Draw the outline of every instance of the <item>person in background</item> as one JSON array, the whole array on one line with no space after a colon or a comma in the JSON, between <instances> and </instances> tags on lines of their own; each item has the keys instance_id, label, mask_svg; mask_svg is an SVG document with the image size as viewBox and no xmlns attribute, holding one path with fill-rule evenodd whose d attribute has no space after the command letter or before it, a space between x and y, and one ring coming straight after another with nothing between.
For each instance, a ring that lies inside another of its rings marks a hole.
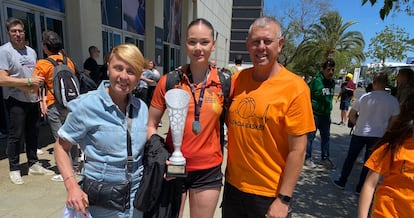
<instances>
[{"instance_id":1,"label":"person in background","mask_svg":"<svg viewBox=\"0 0 414 218\"><path fill-rule=\"evenodd\" d=\"M155 88L157 86L157 82L158 82L161 76L159 72L156 68L155 63L153 60L147 60L148 71L149 69L152 73L152 78L153 82L150 82L148 85L148 94L147 98L148 106L150 105Z\"/></svg>"},{"instance_id":2,"label":"person in background","mask_svg":"<svg viewBox=\"0 0 414 218\"><path fill-rule=\"evenodd\" d=\"M217 63L215 59L214 59L212 60L211 60L210 64L212 68L217 68Z\"/></svg>"},{"instance_id":3,"label":"person in background","mask_svg":"<svg viewBox=\"0 0 414 218\"><path fill-rule=\"evenodd\" d=\"M101 81L100 68L97 62L98 59L100 55L100 50L95 46L90 46L88 50L90 55L85 61L83 65L84 71L87 74L92 78L98 86Z\"/></svg>"},{"instance_id":4,"label":"person in background","mask_svg":"<svg viewBox=\"0 0 414 218\"><path fill-rule=\"evenodd\" d=\"M230 67L229 68L229 69L232 74L232 75L239 71L243 69L242 65L243 61L242 55L236 55L234 61L235 65L234 65Z\"/></svg>"},{"instance_id":5,"label":"person in background","mask_svg":"<svg viewBox=\"0 0 414 218\"><path fill-rule=\"evenodd\" d=\"M386 131L384 135L377 143L372 154L365 164L369 171L364 183L359 200L358 209L358 218L364 218L369 217L369 211L371 207L371 217L398 217L405 218L412 217L414 213L414 184L414 127L413 123L414 117L414 92L410 92L400 106L400 113L397 118Z\"/></svg>"},{"instance_id":6,"label":"person in background","mask_svg":"<svg viewBox=\"0 0 414 218\"><path fill-rule=\"evenodd\" d=\"M237 72L232 78L234 89L227 119L228 135L228 156L226 172L226 181L223 194L222 213L222 218L245 217L287 217L290 211L289 206L295 187L303 166L306 148L307 134L315 130L310 99L310 90L302 78L284 68L277 60L283 46L285 39L282 35L281 25L272 17L260 17L255 20L249 29L246 44L253 67Z\"/></svg>"},{"instance_id":7,"label":"person in background","mask_svg":"<svg viewBox=\"0 0 414 218\"><path fill-rule=\"evenodd\" d=\"M347 74L346 75L345 82L341 84L341 88L337 98L336 101L340 100L341 120L338 124L341 125L345 126L347 122L348 118L348 113L349 107L352 101L354 100L356 87L355 83L352 81L353 75L354 74L349 73Z\"/></svg>"},{"instance_id":8,"label":"person in background","mask_svg":"<svg viewBox=\"0 0 414 218\"><path fill-rule=\"evenodd\" d=\"M414 73L412 69L406 68L405 69L401 69L398 71L396 79L397 83L397 91L396 96L398 100L400 103L404 101L410 93L414 91Z\"/></svg>"},{"instance_id":9,"label":"person in background","mask_svg":"<svg viewBox=\"0 0 414 218\"><path fill-rule=\"evenodd\" d=\"M146 60L145 62L144 69L142 73L139 81L136 88L135 87L134 95L144 101L148 107L150 106L150 102L148 102L148 91L149 83L151 83L155 81L152 79L152 75L153 75L152 71L148 69L149 67L148 62L149 64L149 60Z\"/></svg>"},{"instance_id":10,"label":"person in background","mask_svg":"<svg viewBox=\"0 0 414 218\"><path fill-rule=\"evenodd\" d=\"M387 84L387 75L383 73L377 73L373 79L373 90L370 92L363 95L356 101L355 101L349 114L350 121L355 124L354 131L350 143L347 155L344 161L340 178L334 181L334 185L340 189L344 189L348 178L352 170L354 163L358 156L361 150L365 147L364 163L368 159L372 152L375 144L386 131L389 126L397 117L400 111L398 102L396 98L384 90ZM359 194L363 185L369 168L364 167L361 171L359 181L355 190L357 194Z\"/></svg>"},{"instance_id":11,"label":"person in background","mask_svg":"<svg viewBox=\"0 0 414 218\"><path fill-rule=\"evenodd\" d=\"M335 83L332 77L334 73L335 67L335 62L332 60L328 60L323 64L322 68L323 68L322 72L317 73L316 77L309 83L309 85L311 92L311 96L312 108L314 116L314 120L317 130L319 129L320 134L321 138L321 163L330 169L335 169L335 165L330 158L330 130L331 120L332 102L334 93ZM308 134L305 165L312 168L316 167L312 159L312 146L316 135L316 131L315 131Z\"/></svg>"},{"instance_id":12,"label":"person in background","mask_svg":"<svg viewBox=\"0 0 414 218\"><path fill-rule=\"evenodd\" d=\"M36 64L33 74L37 76L45 78L45 90L42 90L40 97L40 103L41 113L43 117L47 117L48 122L53 136L56 140L58 137L57 132L64 122L68 113L67 109L63 106L56 103L55 98L53 92L53 81L54 67L52 63L46 59L40 59ZM75 73L75 67L71 59L67 57L63 50L63 44L60 36L55 32L49 30L42 32L42 48L44 53L50 58L54 60L59 64L63 63L64 58L66 58L68 67ZM78 166L78 159L79 153L76 145L72 147L71 154L73 166ZM52 177L52 181L62 181L63 179L60 174Z\"/></svg>"},{"instance_id":13,"label":"person in background","mask_svg":"<svg viewBox=\"0 0 414 218\"><path fill-rule=\"evenodd\" d=\"M132 206L136 192L142 178L144 146L146 139L146 135L148 115L148 110L144 102L132 96L131 92L136 85L142 72L145 61L139 49L134 44L122 44L113 48L108 59L109 81L102 81L98 89L81 95L68 103L69 112L66 120L58 132L59 137L54 146L55 158L58 167L64 180L64 184L67 190L66 207L82 212L85 216L87 208L92 217L122 217L139 218L143 217L143 213L137 210ZM100 183L113 184L118 184L127 179L131 181L130 196L130 208L123 212L115 209L96 205L89 205L88 196L78 185L68 153L73 144L79 144L85 156L85 160L83 172L84 178ZM132 163L127 165L127 150L128 138L131 138L132 156Z\"/></svg>"},{"instance_id":14,"label":"person in background","mask_svg":"<svg viewBox=\"0 0 414 218\"><path fill-rule=\"evenodd\" d=\"M37 155L39 127L40 114L38 92L39 88L44 84L44 77L33 76L33 70L35 66L37 58L36 52L31 48L25 45L25 36L24 23L19 19L11 17L6 20L6 28L10 41L0 47L0 84L3 88L3 97L5 100L6 110L8 114L8 127L7 154L9 161L9 175L10 179L13 184L24 184L24 180L22 179L19 165L20 159L20 146L24 140L26 147L26 153L29 169L28 173L32 175L53 175L54 172L43 167L39 162Z\"/></svg>"},{"instance_id":15,"label":"person in background","mask_svg":"<svg viewBox=\"0 0 414 218\"><path fill-rule=\"evenodd\" d=\"M188 26L186 41L186 52L191 64L182 67L183 79L179 84L180 88L188 93L190 97L187 115L184 128L181 150L186 160L187 178L178 178L184 183L180 215L182 218L186 198L189 194L190 218L212 218L217 205L221 189L223 175L221 169L223 158L220 142L220 117L223 110L223 106L224 98L217 70L209 63L209 58L215 47L214 30L210 22L201 18L192 21ZM166 109L165 102L166 86L167 74L160 79L155 90L149 111L148 131L147 138L157 133L158 124ZM167 136L166 143L172 149L172 143L171 132L169 131ZM193 124L199 124L199 128L193 128Z\"/></svg>"}]
</instances>

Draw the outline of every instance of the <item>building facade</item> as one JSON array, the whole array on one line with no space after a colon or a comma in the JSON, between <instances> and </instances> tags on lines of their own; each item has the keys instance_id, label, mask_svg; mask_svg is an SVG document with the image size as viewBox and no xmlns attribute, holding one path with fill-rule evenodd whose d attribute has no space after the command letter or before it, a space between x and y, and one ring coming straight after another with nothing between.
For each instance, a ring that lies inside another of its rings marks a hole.
<instances>
[{"instance_id":1,"label":"building facade","mask_svg":"<svg viewBox=\"0 0 414 218\"><path fill-rule=\"evenodd\" d=\"M257 18L263 15L263 8L264 0L233 0L232 14L231 27L231 33L230 48L229 59L230 63L234 63L234 59L236 55L242 55L245 63L251 63L249 55L247 51L245 42L249 28L252 22Z\"/></svg>"},{"instance_id":2,"label":"building facade","mask_svg":"<svg viewBox=\"0 0 414 218\"><path fill-rule=\"evenodd\" d=\"M187 64L187 58L185 52L185 37L187 25L195 18L204 18L210 21L215 28L216 48L210 59L216 59L218 66L225 66L228 62L230 46L230 34L232 10L232 0L47 0L0 0L0 43L2 44L8 41L5 23L8 17L14 17L22 19L25 23L26 37L28 44L37 51L39 59L44 57L41 44L41 33L45 30L52 30L58 33L63 39L65 50L76 64L78 68L82 69L83 61L89 56L88 47L95 44L101 51L100 64L104 63L104 58L111 48L122 43L132 43L137 45L143 53L145 57L154 60L160 72L166 73L179 65Z\"/></svg>"}]
</instances>

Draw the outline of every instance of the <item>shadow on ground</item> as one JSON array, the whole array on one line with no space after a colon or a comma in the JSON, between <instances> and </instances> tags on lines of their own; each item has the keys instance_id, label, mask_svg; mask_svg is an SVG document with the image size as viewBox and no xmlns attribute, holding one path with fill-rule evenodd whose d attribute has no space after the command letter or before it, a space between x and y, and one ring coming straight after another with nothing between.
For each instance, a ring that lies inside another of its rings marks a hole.
<instances>
[{"instance_id":1,"label":"shadow on ground","mask_svg":"<svg viewBox=\"0 0 414 218\"><path fill-rule=\"evenodd\" d=\"M355 164L352 172L350 176L345 190L340 190L332 184L332 180L338 178L342 167L343 162L346 157L351 136L348 134L331 134L330 143L331 159L337 166L336 170L329 170L318 164L320 160L320 146L319 137L316 138L313 144L313 151L312 156L315 162L318 166L315 168L304 167L301 175L295 190L292 206L293 212L292 217L324 217L329 218L336 217L357 217L358 194L353 193L358 179L362 164Z\"/></svg>"}]
</instances>

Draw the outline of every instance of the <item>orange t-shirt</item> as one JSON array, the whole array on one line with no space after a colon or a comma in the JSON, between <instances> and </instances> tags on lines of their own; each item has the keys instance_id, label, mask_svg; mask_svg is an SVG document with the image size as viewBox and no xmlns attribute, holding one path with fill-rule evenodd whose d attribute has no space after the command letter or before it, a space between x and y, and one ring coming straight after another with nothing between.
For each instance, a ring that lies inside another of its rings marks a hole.
<instances>
[{"instance_id":1,"label":"orange t-shirt","mask_svg":"<svg viewBox=\"0 0 414 218\"><path fill-rule=\"evenodd\" d=\"M52 105L55 101L55 99L52 93L53 91L53 77L54 67L52 63L45 59L41 59L37 61L33 74L33 75L38 76L44 77L47 90L47 99L46 101L48 106ZM53 59L58 61L58 63L62 61L64 57L60 54L58 55L50 55L49 57ZM68 64L67 62L69 68L75 72L75 67L72 61L68 58L67 59Z\"/></svg>"},{"instance_id":2,"label":"orange t-shirt","mask_svg":"<svg viewBox=\"0 0 414 218\"><path fill-rule=\"evenodd\" d=\"M194 120L195 102L190 88L187 83L182 83L180 87L189 94L190 98L182 142L181 151L186 159L186 170L191 171L207 169L220 165L223 160L220 143L220 130L219 119L223 108L223 95L221 89L221 84L216 69L210 69L210 74L206 83L202 105L199 119L201 126L201 132L197 135L192 132L192 124ZM166 109L165 101L166 75L163 75L160 79L155 90L151 103L152 106L162 111ZM202 86L202 82L195 87L195 99L198 102ZM172 147L172 140L170 130L169 130L166 141L169 146ZM186 67L184 67L183 71L186 78Z\"/></svg>"},{"instance_id":3,"label":"orange t-shirt","mask_svg":"<svg viewBox=\"0 0 414 218\"><path fill-rule=\"evenodd\" d=\"M303 135L315 130L315 127L310 98L310 91L304 80L283 67L274 77L262 82L257 82L252 79L253 68L244 69L233 76L233 97L226 122L228 129L228 157L226 175L226 181L241 191L262 196L275 197L278 192L280 179L282 176L289 150L288 135Z\"/></svg>"},{"instance_id":4,"label":"orange t-shirt","mask_svg":"<svg viewBox=\"0 0 414 218\"><path fill-rule=\"evenodd\" d=\"M393 161L392 168L390 168L391 158L390 152L388 152L384 155L385 144L375 150L365 164L365 166L378 173L383 175L383 180L377 188L375 192L371 214L373 218L376 217L397 217L404 218L402 217L410 218L414 216L414 137L408 138L410 139L405 140L400 150L395 153Z\"/></svg>"}]
</instances>

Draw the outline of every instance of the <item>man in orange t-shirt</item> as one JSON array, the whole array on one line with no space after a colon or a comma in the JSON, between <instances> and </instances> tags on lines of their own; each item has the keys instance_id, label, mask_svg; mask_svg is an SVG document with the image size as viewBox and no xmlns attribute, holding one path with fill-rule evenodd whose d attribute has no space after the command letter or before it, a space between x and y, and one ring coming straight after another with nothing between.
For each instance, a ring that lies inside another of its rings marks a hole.
<instances>
[{"instance_id":1,"label":"man in orange t-shirt","mask_svg":"<svg viewBox=\"0 0 414 218\"><path fill-rule=\"evenodd\" d=\"M310 98L310 91L303 79L289 71L276 61L283 46L284 39L281 35L281 25L272 17L260 17L251 25L246 42L250 57L254 67L242 70L233 76L233 96L227 119L228 135L228 158L222 208L222 217L287 217L289 209L289 203L302 168L304 161L307 139L307 133L314 131L315 127Z\"/></svg>"},{"instance_id":2,"label":"man in orange t-shirt","mask_svg":"<svg viewBox=\"0 0 414 218\"><path fill-rule=\"evenodd\" d=\"M55 139L58 137L57 132L64 122L66 118L67 114L67 109L62 106L55 104L55 98L53 94L53 79L54 67L52 63L45 59L40 59L36 64L33 74L37 76L40 76L45 78L46 93L41 93L41 99L40 103L41 111L42 115L47 117L52 133ZM62 63L64 57L62 40L58 34L52 31L46 31L42 33L43 42L43 50L46 55L50 58L58 62L59 64ZM73 161L75 165L77 164L78 150L77 146L72 146L72 150L71 152ZM67 64L70 69L75 73L75 67L72 61L67 57ZM53 176L52 180L56 181L60 181L63 179L58 175L54 177Z\"/></svg>"}]
</instances>

